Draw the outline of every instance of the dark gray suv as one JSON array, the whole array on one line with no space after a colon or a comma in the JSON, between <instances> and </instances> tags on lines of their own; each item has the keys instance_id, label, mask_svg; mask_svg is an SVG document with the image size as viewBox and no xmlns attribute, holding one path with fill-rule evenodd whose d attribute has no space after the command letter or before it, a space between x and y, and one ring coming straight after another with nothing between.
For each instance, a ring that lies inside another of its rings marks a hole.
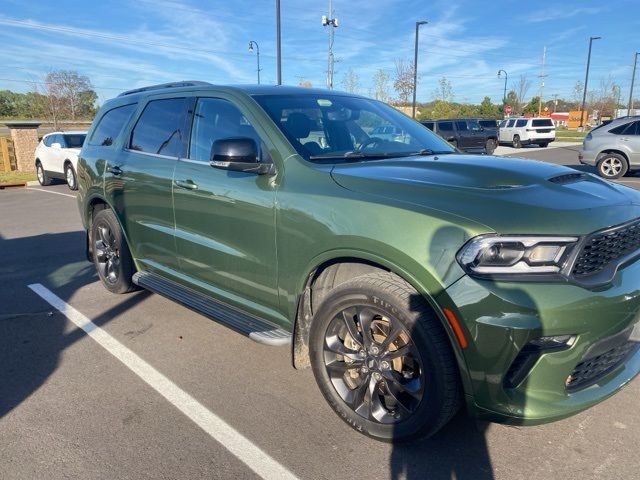
<instances>
[{"instance_id":1,"label":"dark gray suv","mask_svg":"<svg viewBox=\"0 0 640 480\"><path fill-rule=\"evenodd\" d=\"M497 129L484 128L477 119L454 118L452 119L426 120L421 123L460 150L468 152L492 154L497 146Z\"/></svg>"}]
</instances>

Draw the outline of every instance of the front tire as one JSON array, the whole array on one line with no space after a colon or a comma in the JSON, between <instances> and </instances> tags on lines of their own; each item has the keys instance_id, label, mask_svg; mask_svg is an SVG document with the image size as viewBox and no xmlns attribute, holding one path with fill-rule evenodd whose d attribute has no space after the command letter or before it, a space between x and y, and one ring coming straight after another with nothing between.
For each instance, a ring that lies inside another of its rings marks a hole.
<instances>
[{"instance_id":1,"label":"front tire","mask_svg":"<svg viewBox=\"0 0 640 480\"><path fill-rule=\"evenodd\" d=\"M343 283L331 290L323 300L315 314L310 333L310 352L313 371L318 385L326 400L340 417L354 429L376 439L386 441L402 441L421 436L431 436L450 420L459 408L461 394L456 363L447 337L439 321L423 297L402 279L390 273L379 273L360 276Z\"/></svg>"},{"instance_id":2,"label":"front tire","mask_svg":"<svg viewBox=\"0 0 640 480\"><path fill-rule=\"evenodd\" d=\"M520 139L519 135L514 135L512 143L513 148L514 148L518 149L522 147L521 139Z\"/></svg>"},{"instance_id":3,"label":"front tire","mask_svg":"<svg viewBox=\"0 0 640 480\"><path fill-rule=\"evenodd\" d=\"M601 156L597 164L597 171L600 176L606 179L616 179L625 175L628 169L628 165L626 160L622 155L614 153L606 153Z\"/></svg>"},{"instance_id":4,"label":"front tire","mask_svg":"<svg viewBox=\"0 0 640 480\"><path fill-rule=\"evenodd\" d=\"M104 286L113 293L125 293L135 290L132 278L135 268L130 252L115 214L109 208L97 212L93 218L91 228L90 241L92 242L94 263L98 274Z\"/></svg>"},{"instance_id":5,"label":"front tire","mask_svg":"<svg viewBox=\"0 0 640 480\"><path fill-rule=\"evenodd\" d=\"M539 147L542 148L547 148L549 144L548 142L541 142L543 143L539 143Z\"/></svg>"},{"instance_id":6,"label":"front tire","mask_svg":"<svg viewBox=\"0 0 640 480\"><path fill-rule=\"evenodd\" d=\"M41 186L47 186L51 184L51 180L47 175L45 170L44 170L40 161L36 161L36 173L38 181Z\"/></svg>"},{"instance_id":7,"label":"front tire","mask_svg":"<svg viewBox=\"0 0 640 480\"><path fill-rule=\"evenodd\" d=\"M65 164L65 178L68 186L70 190L74 191L78 189L77 182L77 177L74 169L72 165L71 164L67 164L66 166Z\"/></svg>"}]
</instances>

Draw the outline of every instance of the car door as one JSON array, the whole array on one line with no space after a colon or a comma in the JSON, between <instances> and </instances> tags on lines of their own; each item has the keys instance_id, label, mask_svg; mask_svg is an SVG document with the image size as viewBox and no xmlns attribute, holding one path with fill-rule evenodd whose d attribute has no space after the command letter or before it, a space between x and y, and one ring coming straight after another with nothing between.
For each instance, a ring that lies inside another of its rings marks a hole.
<instances>
[{"instance_id":1,"label":"car door","mask_svg":"<svg viewBox=\"0 0 640 480\"><path fill-rule=\"evenodd\" d=\"M133 256L145 270L166 275L178 274L179 266L176 258L172 193L173 172L178 158L185 150L186 139L184 135L187 102L187 98L156 98L152 97L142 106L142 110L127 135L125 148L107 163L105 174L105 189L113 199L114 206L122 221Z\"/></svg>"},{"instance_id":2,"label":"car door","mask_svg":"<svg viewBox=\"0 0 640 480\"><path fill-rule=\"evenodd\" d=\"M618 141L619 147L628 154L631 165L640 165L640 121L636 121L631 123L623 130L622 134L617 137Z\"/></svg>"},{"instance_id":3,"label":"car door","mask_svg":"<svg viewBox=\"0 0 640 480\"><path fill-rule=\"evenodd\" d=\"M462 149L466 149L473 148L473 137L468 127L467 121L463 120L459 120L454 122L455 128L457 132L458 143L458 147Z\"/></svg>"},{"instance_id":4,"label":"car door","mask_svg":"<svg viewBox=\"0 0 640 480\"><path fill-rule=\"evenodd\" d=\"M243 111L229 99L217 97L200 97L195 103L188 156L179 160L175 171L173 188L176 232L176 246L182 274L197 288L205 290L223 300L268 317L275 318L278 307L276 242L275 233L275 187L272 176L218 169L210 165L212 144L217 140L242 137L254 139L260 149L263 142Z\"/></svg>"},{"instance_id":5,"label":"car door","mask_svg":"<svg viewBox=\"0 0 640 480\"><path fill-rule=\"evenodd\" d=\"M457 145L457 141L453 124L453 121L438 121L436 125L437 134L449 142Z\"/></svg>"},{"instance_id":6,"label":"car door","mask_svg":"<svg viewBox=\"0 0 640 480\"><path fill-rule=\"evenodd\" d=\"M485 147L485 143L486 133L477 120L468 120L466 121L469 131L469 135L471 147L475 149L482 149Z\"/></svg>"},{"instance_id":7,"label":"car door","mask_svg":"<svg viewBox=\"0 0 640 480\"><path fill-rule=\"evenodd\" d=\"M44 168L50 172L63 173L63 164L65 153L64 149L65 147L65 143L64 138L62 134L56 134L53 139L52 144L58 144L54 147L48 149L48 165Z\"/></svg>"}]
</instances>

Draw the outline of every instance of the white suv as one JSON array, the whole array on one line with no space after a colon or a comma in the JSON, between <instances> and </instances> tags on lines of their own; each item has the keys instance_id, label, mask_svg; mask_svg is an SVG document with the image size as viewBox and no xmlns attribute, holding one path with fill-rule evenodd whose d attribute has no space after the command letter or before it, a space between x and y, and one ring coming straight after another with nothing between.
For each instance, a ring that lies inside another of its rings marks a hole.
<instances>
[{"instance_id":1,"label":"white suv","mask_svg":"<svg viewBox=\"0 0 640 480\"><path fill-rule=\"evenodd\" d=\"M533 118L516 118L506 119L501 122L499 126L499 143L510 143L514 148L520 148L524 145L532 144L536 144L543 148L555 140L555 127L553 121L547 117L535 117Z\"/></svg>"},{"instance_id":2,"label":"white suv","mask_svg":"<svg viewBox=\"0 0 640 480\"><path fill-rule=\"evenodd\" d=\"M44 186L49 185L54 178L66 180L68 185L71 190L77 190L77 182L76 171L78 155L83 144L87 133L86 131L71 131L67 132L54 132L44 136L35 151L35 164L37 176L39 183Z\"/></svg>"}]
</instances>

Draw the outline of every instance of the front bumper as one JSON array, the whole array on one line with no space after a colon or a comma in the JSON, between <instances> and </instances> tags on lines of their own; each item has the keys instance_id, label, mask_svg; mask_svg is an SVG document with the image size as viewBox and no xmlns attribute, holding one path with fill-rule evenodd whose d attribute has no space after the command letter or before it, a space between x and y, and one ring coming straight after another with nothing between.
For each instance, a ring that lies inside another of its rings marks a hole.
<instances>
[{"instance_id":1,"label":"front bumper","mask_svg":"<svg viewBox=\"0 0 640 480\"><path fill-rule=\"evenodd\" d=\"M494 421L516 424L538 424L566 417L592 406L612 395L629 382L640 372L640 338L637 338L640 323L640 260L619 270L611 283L596 290L589 290L572 284L497 282L464 277L447 289L450 305L462 323L468 346L463 352L469 376L466 392L467 404L473 415ZM518 355L532 341L541 336L575 335L569 348L543 352L530 362L525 373L514 385L509 382ZM626 355L596 375L574 388L568 382L576 372L583 372L588 361L604 363L618 350ZM620 350L625 342L632 342L627 350ZM606 353L611 356L594 359Z\"/></svg>"}]
</instances>

